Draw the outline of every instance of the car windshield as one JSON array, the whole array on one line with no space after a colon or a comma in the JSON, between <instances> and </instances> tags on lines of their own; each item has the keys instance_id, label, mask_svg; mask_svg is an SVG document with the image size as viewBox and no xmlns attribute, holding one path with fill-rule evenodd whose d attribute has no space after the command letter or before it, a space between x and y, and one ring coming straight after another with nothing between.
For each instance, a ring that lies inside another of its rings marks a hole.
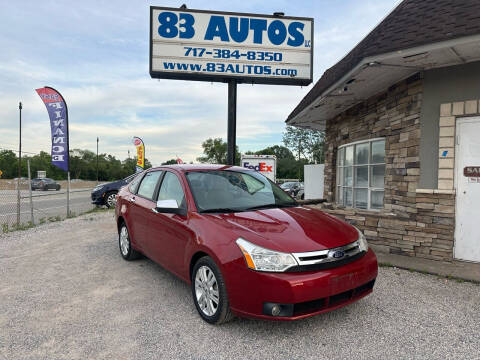
<instances>
[{"instance_id":1,"label":"car windshield","mask_svg":"<svg viewBox=\"0 0 480 360\"><path fill-rule=\"evenodd\" d=\"M279 186L283 189L294 187L293 186L297 183L293 182L287 182L282 184Z\"/></svg>"},{"instance_id":2,"label":"car windshield","mask_svg":"<svg viewBox=\"0 0 480 360\"><path fill-rule=\"evenodd\" d=\"M201 212L235 212L269 208L288 207L297 205L295 201L276 185L264 176L255 172L245 172L222 170L215 170L211 171L202 171L188 172L186 175L198 209Z\"/></svg>"}]
</instances>

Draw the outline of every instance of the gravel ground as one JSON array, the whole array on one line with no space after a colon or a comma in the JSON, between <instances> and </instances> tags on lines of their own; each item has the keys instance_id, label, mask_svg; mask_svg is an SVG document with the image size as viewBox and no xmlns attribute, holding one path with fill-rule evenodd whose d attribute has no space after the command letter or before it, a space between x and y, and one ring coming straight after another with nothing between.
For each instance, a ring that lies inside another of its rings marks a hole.
<instances>
[{"instance_id":1,"label":"gravel ground","mask_svg":"<svg viewBox=\"0 0 480 360\"><path fill-rule=\"evenodd\" d=\"M0 235L0 358L11 359L289 359L374 359L384 358L405 359L480 359L480 286L392 268L381 268L374 293L361 301L334 312L295 322L274 322L239 319L221 326L212 326L202 321L197 314L187 285L148 259L125 263L119 255L112 211L87 215L59 223L51 223L27 231Z\"/></svg>"}]
</instances>

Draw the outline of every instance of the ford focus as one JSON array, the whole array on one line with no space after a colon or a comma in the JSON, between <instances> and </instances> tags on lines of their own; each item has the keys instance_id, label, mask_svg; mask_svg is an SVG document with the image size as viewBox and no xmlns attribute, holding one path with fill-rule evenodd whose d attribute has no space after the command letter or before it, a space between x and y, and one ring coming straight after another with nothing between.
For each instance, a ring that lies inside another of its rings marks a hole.
<instances>
[{"instance_id":1,"label":"ford focus","mask_svg":"<svg viewBox=\"0 0 480 360\"><path fill-rule=\"evenodd\" d=\"M277 320L295 320L333 310L359 300L372 292L378 271L376 257L359 229L319 210L301 206L280 188L261 174L244 168L218 165L174 165L150 169L139 175L119 191L115 208L120 254L126 260L133 260L144 255L156 262L188 283L191 287L193 302L201 317L209 323L218 324L229 321L234 315Z\"/></svg>"}]
</instances>

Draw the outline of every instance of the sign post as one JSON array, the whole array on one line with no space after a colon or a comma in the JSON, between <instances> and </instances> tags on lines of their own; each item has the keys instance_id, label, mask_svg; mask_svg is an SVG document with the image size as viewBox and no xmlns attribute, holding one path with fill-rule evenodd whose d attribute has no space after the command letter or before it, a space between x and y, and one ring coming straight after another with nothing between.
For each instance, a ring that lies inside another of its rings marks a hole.
<instances>
[{"instance_id":1,"label":"sign post","mask_svg":"<svg viewBox=\"0 0 480 360\"><path fill-rule=\"evenodd\" d=\"M227 160L230 165L235 164L236 136L236 109L237 83L307 86L313 81L313 18L283 16L282 12L269 15L197 10L182 8L151 7L150 9L150 56L149 71L152 78L187 80L228 83L228 128L227 143L228 153Z\"/></svg>"},{"instance_id":2,"label":"sign post","mask_svg":"<svg viewBox=\"0 0 480 360\"><path fill-rule=\"evenodd\" d=\"M20 216L21 198L20 194L21 174L21 153L22 141L21 143L22 135L21 137L22 129L22 104L23 103L19 102L19 152L18 169L17 190L17 226L20 226Z\"/></svg>"},{"instance_id":3,"label":"sign post","mask_svg":"<svg viewBox=\"0 0 480 360\"><path fill-rule=\"evenodd\" d=\"M30 161L28 158L27 163L28 177L29 195L30 212L31 218L31 225L34 225L34 221L33 204L32 193L31 178Z\"/></svg>"},{"instance_id":4,"label":"sign post","mask_svg":"<svg viewBox=\"0 0 480 360\"><path fill-rule=\"evenodd\" d=\"M236 152L236 116L237 94L237 83L235 79L231 79L228 83L228 115L227 138L227 165L235 165L236 159L235 160Z\"/></svg>"}]
</instances>

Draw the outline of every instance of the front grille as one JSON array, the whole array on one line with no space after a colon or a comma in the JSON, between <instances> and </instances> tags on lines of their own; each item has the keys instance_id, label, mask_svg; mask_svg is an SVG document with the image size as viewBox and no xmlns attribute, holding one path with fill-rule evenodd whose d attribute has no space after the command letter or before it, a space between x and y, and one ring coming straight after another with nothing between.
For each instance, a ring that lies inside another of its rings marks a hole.
<instances>
[{"instance_id":1,"label":"front grille","mask_svg":"<svg viewBox=\"0 0 480 360\"><path fill-rule=\"evenodd\" d=\"M371 291L374 287L375 279L369 282L358 287L335 295L329 297L318 299L311 301L299 303L294 304L293 309L293 316L297 316L311 313L327 309L355 299L361 297L367 292Z\"/></svg>"},{"instance_id":2,"label":"front grille","mask_svg":"<svg viewBox=\"0 0 480 360\"><path fill-rule=\"evenodd\" d=\"M356 260L366 254L366 252L361 250L360 247L359 241L354 242L340 247L318 251L301 253L292 253L299 265L291 267L285 271L287 272L294 272L313 271L329 269L347 264Z\"/></svg>"}]
</instances>

